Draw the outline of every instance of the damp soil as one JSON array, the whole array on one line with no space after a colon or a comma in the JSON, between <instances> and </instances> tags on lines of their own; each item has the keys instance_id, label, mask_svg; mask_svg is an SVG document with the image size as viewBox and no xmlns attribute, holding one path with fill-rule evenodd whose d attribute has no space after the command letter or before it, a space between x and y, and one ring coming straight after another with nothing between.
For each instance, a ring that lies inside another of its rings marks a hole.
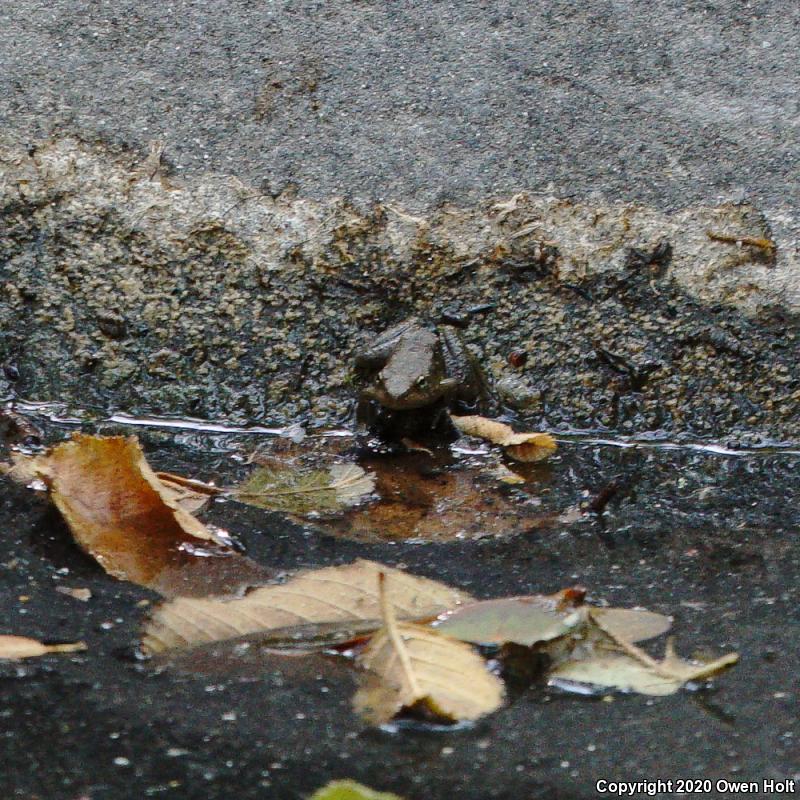
<instances>
[{"instance_id":1,"label":"damp soil","mask_svg":"<svg viewBox=\"0 0 800 800\"><path fill-rule=\"evenodd\" d=\"M508 705L475 725L449 730L423 728L369 729L351 712L352 676L327 662L295 670L210 659L202 668L157 670L134 656L141 624L157 594L111 577L77 548L56 512L34 493L5 484L0 499L0 600L6 631L50 641L85 640L87 652L0 665L0 716L3 721L4 767L0 776L0 797L44 800L118 798L305 798L330 779L348 777L407 798L594 798L596 780L703 779L753 780L799 778L798 661L800 651L799 447L734 450L722 442L675 446L653 441L639 444L584 435L561 438L558 455L537 467L525 489L541 501L518 533L429 543L412 540L352 541L262 510L232 503L216 503L207 518L228 530L252 559L277 571L345 563L360 555L459 586L480 597L547 592L580 583L593 601L645 607L674 616L678 648L682 654L740 652L741 662L704 690L657 698L636 696L580 697L537 684L515 687ZM136 428L153 467L208 479L233 474L242 466L231 454L255 448L268 436ZM58 586L91 589L92 599L85 603L55 591ZM55 442L76 426L48 425L44 437ZM92 427L102 433L134 432L130 426L108 423Z\"/></svg>"}]
</instances>

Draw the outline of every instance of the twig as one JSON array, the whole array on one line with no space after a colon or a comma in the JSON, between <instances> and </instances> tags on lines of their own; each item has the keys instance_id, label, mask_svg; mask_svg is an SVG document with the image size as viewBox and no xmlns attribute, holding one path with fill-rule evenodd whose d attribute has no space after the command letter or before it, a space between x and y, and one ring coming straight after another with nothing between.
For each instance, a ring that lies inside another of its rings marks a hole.
<instances>
[{"instance_id":1,"label":"twig","mask_svg":"<svg viewBox=\"0 0 800 800\"><path fill-rule=\"evenodd\" d=\"M741 235L735 235L707 230L706 235L711 240L730 244L751 246L769 252L770 254L774 252L776 248L775 242L765 237L756 237Z\"/></svg>"}]
</instances>

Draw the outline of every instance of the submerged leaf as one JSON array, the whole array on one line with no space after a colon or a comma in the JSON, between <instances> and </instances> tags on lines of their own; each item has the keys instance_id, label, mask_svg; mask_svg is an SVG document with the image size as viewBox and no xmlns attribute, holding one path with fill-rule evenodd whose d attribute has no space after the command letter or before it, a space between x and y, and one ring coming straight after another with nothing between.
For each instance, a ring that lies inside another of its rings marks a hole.
<instances>
[{"instance_id":1,"label":"submerged leaf","mask_svg":"<svg viewBox=\"0 0 800 800\"><path fill-rule=\"evenodd\" d=\"M293 466L275 461L270 465L257 468L247 481L233 492L233 497L241 502L272 510L295 514L322 513L332 513L356 504L374 491L375 477L355 464L336 464L327 470L304 471Z\"/></svg>"},{"instance_id":2,"label":"submerged leaf","mask_svg":"<svg viewBox=\"0 0 800 800\"><path fill-rule=\"evenodd\" d=\"M302 624L356 620L371 620L380 618L378 575L382 572L392 576L392 600L403 617L411 619L428 619L471 598L467 594L437 582L366 560L359 560L352 564L303 572L283 584L265 586L252 591L243 598L224 600L179 597L157 608L146 626L143 639L143 649L150 653L237 637L245 634Z\"/></svg>"},{"instance_id":3,"label":"submerged leaf","mask_svg":"<svg viewBox=\"0 0 800 800\"><path fill-rule=\"evenodd\" d=\"M371 640L358 659L359 664L368 671L368 676L354 698L354 707L370 724L386 723L404 710L423 710L437 719L449 722L476 719L498 708L504 700L504 685L498 677L489 671L485 662L470 645L421 625L397 622L392 606L395 591L382 593L384 626Z\"/></svg>"},{"instance_id":4,"label":"submerged leaf","mask_svg":"<svg viewBox=\"0 0 800 800\"><path fill-rule=\"evenodd\" d=\"M14 660L41 656L52 653L64 653L84 651L88 648L84 642L80 642L49 645L44 644L37 640L25 637L10 635L0 635L0 659Z\"/></svg>"},{"instance_id":5,"label":"submerged leaf","mask_svg":"<svg viewBox=\"0 0 800 800\"><path fill-rule=\"evenodd\" d=\"M49 454L35 457L35 472L48 486L51 498L66 521L77 543L98 561L110 575L152 588L166 595L234 592L243 587L265 583L269 576L268 571L231 549L226 540L182 508L173 490L165 487L147 463L136 437L101 437L76 434L70 441L57 445Z\"/></svg>"},{"instance_id":6,"label":"submerged leaf","mask_svg":"<svg viewBox=\"0 0 800 800\"><path fill-rule=\"evenodd\" d=\"M351 780L336 780L319 789L311 796L308 800L403 800L399 796L392 793L375 791L363 785Z\"/></svg>"},{"instance_id":7,"label":"submerged leaf","mask_svg":"<svg viewBox=\"0 0 800 800\"><path fill-rule=\"evenodd\" d=\"M518 433L506 424L477 415L465 416L451 416L452 421L461 432L467 435L485 439L494 444L502 446L509 457L519 462L534 462L542 460L550 456L557 448L555 440L551 435L544 433Z\"/></svg>"},{"instance_id":8,"label":"submerged leaf","mask_svg":"<svg viewBox=\"0 0 800 800\"><path fill-rule=\"evenodd\" d=\"M315 520L315 527L342 537L364 541L399 541L404 540L439 541L480 539L515 535L540 525L555 524L555 514L543 512L537 499L514 492L487 479L484 470L470 463L454 459L449 452L439 451L433 456L417 452L392 455L364 456L363 465L376 475L376 501L350 510L344 514Z\"/></svg>"}]
</instances>

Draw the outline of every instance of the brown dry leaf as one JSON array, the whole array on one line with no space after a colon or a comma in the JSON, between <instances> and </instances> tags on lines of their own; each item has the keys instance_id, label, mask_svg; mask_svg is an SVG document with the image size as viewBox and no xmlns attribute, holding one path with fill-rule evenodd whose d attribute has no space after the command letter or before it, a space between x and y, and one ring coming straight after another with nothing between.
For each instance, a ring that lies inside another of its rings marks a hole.
<instances>
[{"instance_id":1,"label":"brown dry leaf","mask_svg":"<svg viewBox=\"0 0 800 800\"><path fill-rule=\"evenodd\" d=\"M467 435L485 439L494 444L502 446L509 457L520 462L534 462L542 460L551 455L557 448L556 442L551 435L544 433L516 433L509 425L477 415L465 416L451 416L452 421L461 432Z\"/></svg>"},{"instance_id":2,"label":"brown dry leaf","mask_svg":"<svg viewBox=\"0 0 800 800\"><path fill-rule=\"evenodd\" d=\"M525 478L502 464L498 464L492 469L488 471L488 474L501 483L509 485L521 485L526 482Z\"/></svg>"},{"instance_id":3,"label":"brown dry leaf","mask_svg":"<svg viewBox=\"0 0 800 800\"><path fill-rule=\"evenodd\" d=\"M384 626L372 639L357 660L368 672L366 680L354 697L354 708L371 724L384 724L404 710L423 710L437 719L449 722L476 719L497 709L504 700L504 684L498 677L489 671L485 662L470 645L437 632L429 627L397 621L392 606L394 602L394 581L383 580L381 585L393 587L382 593Z\"/></svg>"},{"instance_id":4,"label":"brown dry leaf","mask_svg":"<svg viewBox=\"0 0 800 800\"><path fill-rule=\"evenodd\" d=\"M70 441L57 445L48 455L37 458L36 473L45 480L51 492L52 499L76 535L86 539L99 535L104 528L120 524L126 525L155 520L162 526L165 515L172 516L182 532L196 539L214 541L215 537L202 523L178 505L171 489L166 489L147 463L136 437L99 437L76 434ZM73 520L79 524L80 531L74 530Z\"/></svg>"},{"instance_id":5,"label":"brown dry leaf","mask_svg":"<svg viewBox=\"0 0 800 800\"><path fill-rule=\"evenodd\" d=\"M11 452L11 463L0 463L0 473L5 475L18 484L33 489L42 491L46 490L46 486L38 474L41 459L46 457L30 455L18 452Z\"/></svg>"},{"instance_id":6,"label":"brown dry leaf","mask_svg":"<svg viewBox=\"0 0 800 800\"><path fill-rule=\"evenodd\" d=\"M413 619L432 618L449 608L472 599L467 594L451 587L367 560L359 560L352 564L303 572L283 584L266 586L252 591L243 598L226 600L179 597L157 608L144 629L143 650L150 653L228 639L252 633L307 623L379 619L378 575L383 572L392 577L393 601L403 617Z\"/></svg>"},{"instance_id":7,"label":"brown dry leaf","mask_svg":"<svg viewBox=\"0 0 800 800\"><path fill-rule=\"evenodd\" d=\"M135 437L99 437L77 434L70 441L57 445L48 455L36 457L35 473L47 483L53 501L65 519L77 543L98 561L109 574L147 586L168 596L189 594L232 593L243 587L262 584L270 577L268 571L232 550L225 541L179 505L173 490L165 487L149 466Z\"/></svg>"},{"instance_id":8,"label":"brown dry leaf","mask_svg":"<svg viewBox=\"0 0 800 800\"><path fill-rule=\"evenodd\" d=\"M41 656L51 653L63 653L84 651L88 648L85 643L81 642L47 645L35 639L12 635L0 635L0 659L14 660Z\"/></svg>"}]
</instances>

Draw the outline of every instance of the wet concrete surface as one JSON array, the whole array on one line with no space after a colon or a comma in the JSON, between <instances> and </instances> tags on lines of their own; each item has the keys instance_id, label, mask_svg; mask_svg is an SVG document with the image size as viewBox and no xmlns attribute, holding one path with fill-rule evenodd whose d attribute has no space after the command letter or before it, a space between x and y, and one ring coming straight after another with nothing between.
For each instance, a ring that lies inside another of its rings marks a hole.
<instances>
[{"instance_id":1,"label":"wet concrete surface","mask_svg":"<svg viewBox=\"0 0 800 800\"><path fill-rule=\"evenodd\" d=\"M350 777L409 798L594 798L596 781L693 778L753 780L797 778L800 729L797 722L800 547L797 540L800 454L768 451L735 456L688 450L627 449L584 442L563 443L557 457L538 468L540 482L530 488L542 498L542 511L563 510L591 500L614 478L621 487L600 516L592 515L510 538L434 545L347 542L289 523L278 515L230 503L214 507L208 517L240 539L250 557L279 569L325 566L367 556L460 586L480 597L548 591L578 583L588 588L591 599L621 605L641 605L673 616L679 653L739 651L741 663L715 680L713 690L661 698L617 695L612 701L568 695L536 685L514 691L510 704L472 727L453 731L403 730L394 733L366 728L351 712L352 674L329 665L318 670L259 671L232 661L194 673L169 669L161 672L131 657L151 592L111 578L77 549L55 511L28 491L4 486L0 511L6 533L0 545L3 614L7 630L48 640L86 640L86 654L52 657L0 666L0 713L4 721L4 765L0 783L2 797L49 800L88 798L303 798L331 778ZM154 466L209 477L235 474L228 437L188 437L178 446L169 434L144 432L145 450ZM55 592L56 585L91 588L94 597L86 604Z\"/></svg>"},{"instance_id":2,"label":"wet concrete surface","mask_svg":"<svg viewBox=\"0 0 800 800\"><path fill-rule=\"evenodd\" d=\"M345 2L332 5L309 0L276 3L122 0L117 3L21 0L0 11L0 51L4 53L0 114L8 134L24 142L66 133L143 150L153 138L165 141L167 159L183 174L211 172L236 175L274 192L293 184L303 196L324 198L334 193L422 206L445 200L464 202L526 188L584 197L592 193L672 207L723 199L755 201L796 231L797 91L798 6L785 0L635 3L630 1L584 4L566 0L535 7L519 0L496 3Z\"/></svg>"}]
</instances>

